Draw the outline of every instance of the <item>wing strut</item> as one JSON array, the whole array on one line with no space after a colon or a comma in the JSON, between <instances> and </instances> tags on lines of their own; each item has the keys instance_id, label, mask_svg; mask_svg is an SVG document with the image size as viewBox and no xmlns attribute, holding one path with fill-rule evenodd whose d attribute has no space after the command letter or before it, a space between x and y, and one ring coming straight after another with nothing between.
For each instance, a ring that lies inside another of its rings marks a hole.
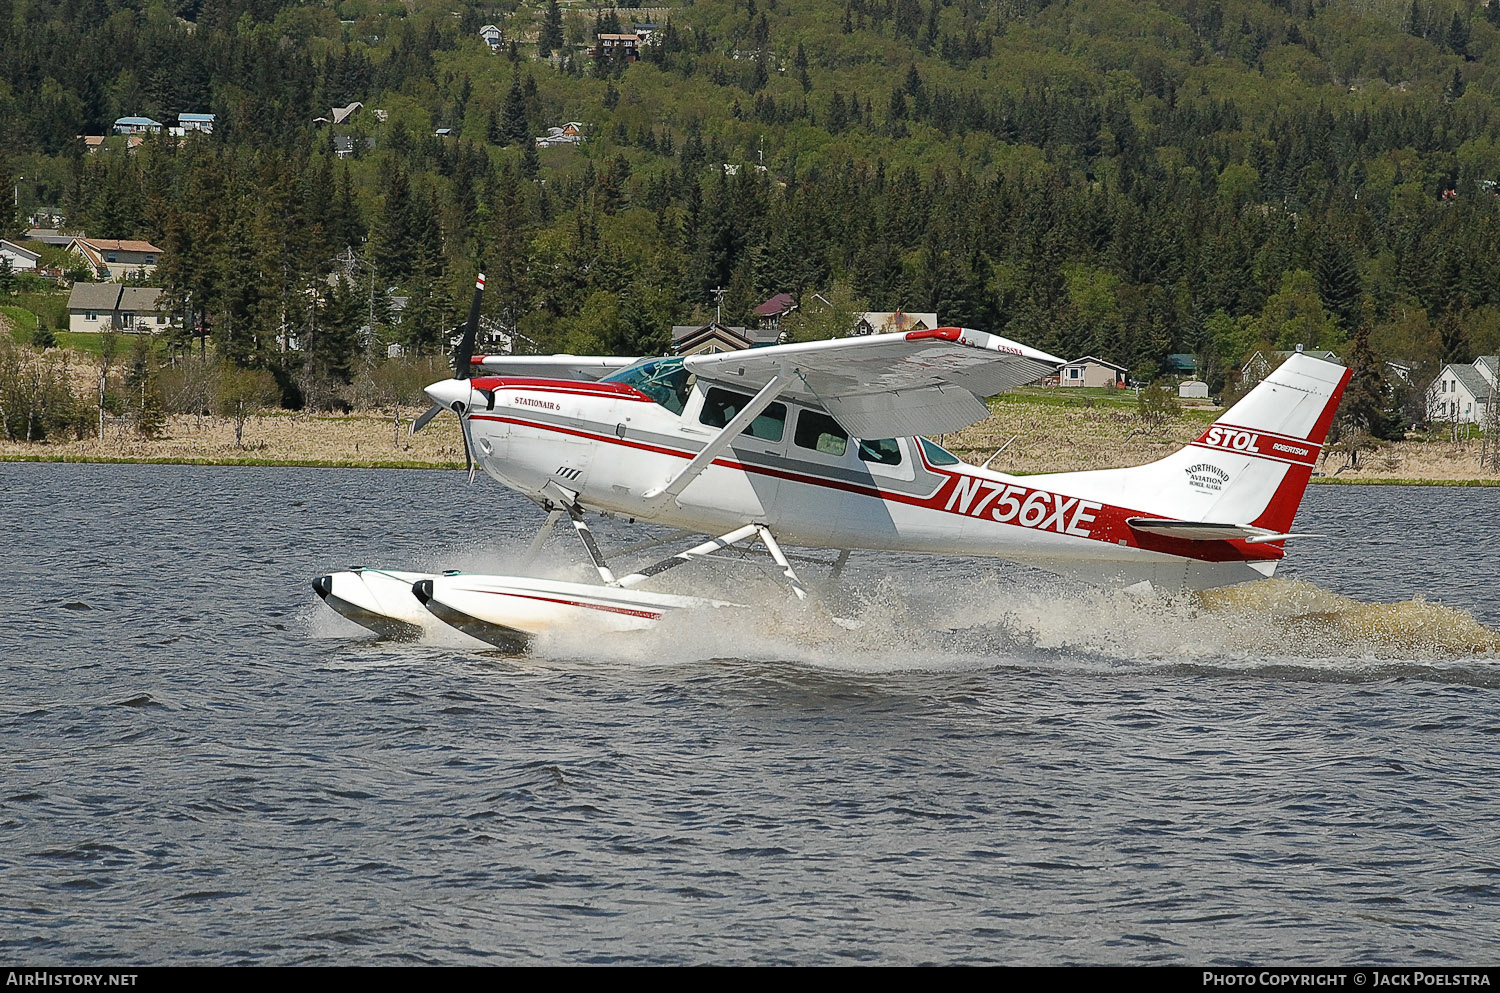
<instances>
[{"instance_id":1,"label":"wing strut","mask_svg":"<svg viewBox=\"0 0 1500 993\"><path fill-rule=\"evenodd\" d=\"M784 368L769 380L739 412L670 481L643 494L643 499L650 501L663 501L676 498L726 447L790 385L790 379Z\"/></svg>"}]
</instances>

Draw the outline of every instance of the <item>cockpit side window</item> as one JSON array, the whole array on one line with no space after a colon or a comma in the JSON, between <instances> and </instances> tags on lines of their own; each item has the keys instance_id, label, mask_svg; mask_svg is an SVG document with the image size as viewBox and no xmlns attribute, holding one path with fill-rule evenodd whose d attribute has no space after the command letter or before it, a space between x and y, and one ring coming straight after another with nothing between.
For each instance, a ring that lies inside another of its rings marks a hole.
<instances>
[{"instance_id":1,"label":"cockpit side window","mask_svg":"<svg viewBox=\"0 0 1500 993\"><path fill-rule=\"evenodd\" d=\"M794 441L797 446L827 455L842 456L846 452L848 436L833 418L825 414L811 410L802 410L799 415Z\"/></svg>"},{"instance_id":2,"label":"cockpit side window","mask_svg":"<svg viewBox=\"0 0 1500 993\"><path fill-rule=\"evenodd\" d=\"M751 398L745 395L711 386L707 391L699 420L707 426L722 428L741 410L748 404ZM740 433L767 441L779 442L783 437L787 408L782 403L771 403Z\"/></svg>"},{"instance_id":3,"label":"cockpit side window","mask_svg":"<svg viewBox=\"0 0 1500 993\"><path fill-rule=\"evenodd\" d=\"M902 455L900 447L895 439L882 439L880 440L860 440L858 450L859 456L862 461L892 466L899 466L902 462Z\"/></svg>"},{"instance_id":4,"label":"cockpit side window","mask_svg":"<svg viewBox=\"0 0 1500 993\"><path fill-rule=\"evenodd\" d=\"M683 367L683 358L670 358L649 361L632 366L606 377L601 381L620 383L634 387L658 404L678 415L682 413L690 394L694 377Z\"/></svg>"}]
</instances>

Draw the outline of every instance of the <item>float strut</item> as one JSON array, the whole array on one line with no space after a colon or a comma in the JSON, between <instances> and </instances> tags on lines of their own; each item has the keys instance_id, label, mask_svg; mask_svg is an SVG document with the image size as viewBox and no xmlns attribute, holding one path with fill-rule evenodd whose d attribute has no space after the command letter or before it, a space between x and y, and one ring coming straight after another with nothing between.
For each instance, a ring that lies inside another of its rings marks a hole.
<instances>
[{"instance_id":1,"label":"float strut","mask_svg":"<svg viewBox=\"0 0 1500 993\"><path fill-rule=\"evenodd\" d=\"M808 595L797 575L768 528L759 525L758 532L761 540L791 586L797 598L806 601Z\"/></svg>"}]
</instances>

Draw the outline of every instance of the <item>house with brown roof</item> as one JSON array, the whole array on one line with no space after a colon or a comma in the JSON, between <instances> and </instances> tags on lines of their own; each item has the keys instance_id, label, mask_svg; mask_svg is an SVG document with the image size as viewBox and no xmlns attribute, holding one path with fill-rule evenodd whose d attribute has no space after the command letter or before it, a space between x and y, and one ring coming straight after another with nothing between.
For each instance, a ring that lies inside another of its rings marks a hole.
<instances>
[{"instance_id":1,"label":"house with brown roof","mask_svg":"<svg viewBox=\"0 0 1500 993\"><path fill-rule=\"evenodd\" d=\"M629 62L637 61L639 54L639 50L642 40L638 34L633 33L601 33L597 35L595 48L593 53L596 58L603 58L611 56L618 56Z\"/></svg>"},{"instance_id":2,"label":"house with brown roof","mask_svg":"<svg viewBox=\"0 0 1500 993\"><path fill-rule=\"evenodd\" d=\"M774 329L749 328L723 325L717 321L701 326L673 326L673 352L680 355L697 354L711 354L775 344L780 334Z\"/></svg>"},{"instance_id":3,"label":"house with brown roof","mask_svg":"<svg viewBox=\"0 0 1500 993\"><path fill-rule=\"evenodd\" d=\"M69 250L81 256L84 261L93 271L98 279L105 281L119 281L137 272L148 276L154 273L162 250L149 242L142 240L83 238L72 239L68 246Z\"/></svg>"}]
</instances>

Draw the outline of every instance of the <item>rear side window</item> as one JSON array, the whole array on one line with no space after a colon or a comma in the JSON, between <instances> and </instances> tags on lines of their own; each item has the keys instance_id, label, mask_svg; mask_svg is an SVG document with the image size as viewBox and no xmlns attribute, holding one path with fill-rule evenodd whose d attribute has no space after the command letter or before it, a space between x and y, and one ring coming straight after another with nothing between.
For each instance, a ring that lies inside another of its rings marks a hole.
<instances>
[{"instance_id":1,"label":"rear side window","mask_svg":"<svg viewBox=\"0 0 1500 993\"><path fill-rule=\"evenodd\" d=\"M830 416L814 411L804 410L799 413L794 440L795 444L799 447L834 456L842 456L846 452L848 436Z\"/></svg>"},{"instance_id":2,"label":"rear side window","mask_svg":"<svg viewBox=\"0 0 1500 993\"><path fill-rule=\"evenodd\" d=\"M898 466L903 462L900 447L895 439L884 439L882 440L860 440L858 448L859 457L863 461L892 466Z\"/></svg>"},{"instance_id":3,"label":"rear side window","mask_svg":"<svg viewBox=\"0 0 1500 993\"><path fill-rule=\"evenodd\" d=\"M699 421L708 426L720 428L726 426L732 418L750 402L749 396L718 388L710 388L707 392ZM786 408L783 403L771 403L741 433L767 441L778 442L783 438Z\"/></svg>"}]
</instances>

